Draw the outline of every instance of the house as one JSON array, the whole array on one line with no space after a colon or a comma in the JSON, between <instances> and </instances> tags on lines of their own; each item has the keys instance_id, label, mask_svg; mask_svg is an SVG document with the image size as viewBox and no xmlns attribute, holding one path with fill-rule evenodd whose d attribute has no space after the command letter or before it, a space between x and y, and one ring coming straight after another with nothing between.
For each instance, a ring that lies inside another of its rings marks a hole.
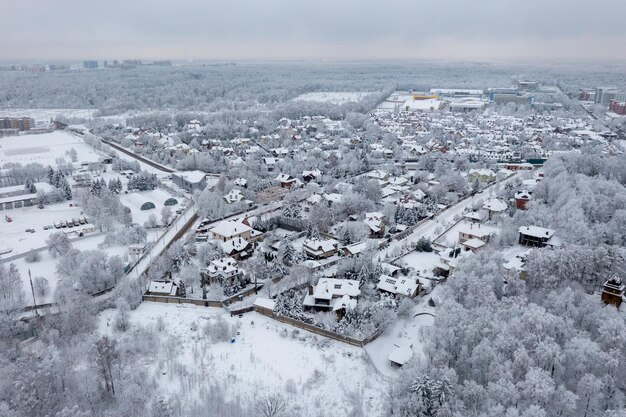
<instances>
[{"instance_id":1,"label":"house","mask_svg":"<svg viewBox=\"0 0 626 417\"><path fill-rule=\"evenodd\" d=\"M177 185L187 191L192 192L196 190L202 190L206 187L207 183L206 175L204 172L196 170L197 171L192 171L176 172L172 174L172 181Z\"/></svg>"},{"instance_id":2,"label":"house","mask_svg":"<svg viewBox=\"0 0 626 417\"><path fill-rule=\"evenodd\" d=\"M218 278L222 279L229 279L242 274L242 271L238 268L238 264L236 260L227 256L222 258L211 261L209 265L205 269L204 273L210 278L208 279L214 280Z\"/></svg>"},{"instance_id":3,"label":"house","mask_svg":"<svg viewBox=\"0 0 626 417\"><path fill-rule=\"evenodd\" d=\"M180 290L176 283L169 281L150 281L149 287L145 295L162 296L180 296Z\"/></svg>"},{"instance_id":4,"label":"house","mask_svg":"<svg viewBox=\"0 0 626 417\"><path fill-rule=\"evenodd\" d=\"M467 220L473 223L481 223L484 219L483 215L479 212L476 212L472 211L467 213L462 216Z\"/></svg>"},{"instance_id":5,"label":"house","mask_svg":"<svg viewBox=\"0 0 626 417\"><path fill-rule=\"evenodd\" d=\"M245 198L240 189L232 189L229 193L223 196L223 197L226 202L226 203L231 204L238 202L243 201Z\"/></svg>"},{"instance_id":6,"label":"house","mask_svg":"<svg viewBox=\"0 0 626 417\"><path fill-rule=\"evenodd\" d=\"M253 245L245 239L239 237L237 238L231 239L224 242L220 242L220 246L224 253L233 259L240 260L248 257L252 254L253 250Z\"/></svg>"},{"instance_id":7,"label":"house","mask_svg":"<svg viewBox=\"0 0 626 417\"><path fill-rule=\"evenodd\" d=\"M332 239L308 239L303 242L303 249L306 256L313 259L321 259L330 257L338 253L338 249L339 241Z\"/></svg>"},{"instance_id":8,"label":"house","mask_svg":"<svg viewBox=\"0 0 626 417\"><path fill-rule=\"evenodd\" d=\"M503 268L513 275L518 277L522 279L525 279L527 275L526 268L526 262L531 250L531 248L523 253L518 254L503 264Z\"/></svg>"},{"instance_id":9,"label":"house","mask_svg":"<svg viewBox=\"0 0 626 417\"><path fill-rule=\"evenodd\" d=\"M369 213L366 213L364 222L370 229L370 236L376 238L381 238L384 236L385 228L385 219L383 214L379 212L373 212Z\"/></svg>"},{"instance_id":10,"label":"house","mask_svg":"<svg viewBox=\"0 0 626 417\"><path fill-rule=\"evenodd\" d=\"M247 188L247 183L248 181L244 178L238 178L234 180L234 185L244 188Z\"/></svg>"},{"instance_id":11,"label":"house","mask_svg":"<svg viewBox=\"0 0 626 417\"><path fill-rule=\"evenodd\" d=\"M489 221L491 220L501 213L505 212L508 206L506 202L503 199L494 197L487 199L483 205L483 209L487 212Z\"/></svg>"},{"instance_id":12,"label":"house","mask_svg":"<svg viewBox=\"0 0 626 417\"><path fill-rule=\"evenodd\" d=\"M520 210L526 210L528 202L529 202L531 198L531 193L528 191L524 190L516 193L514 196L516 208Z\"/></svg>"},{"instance_id":13,"label":"house","mask_svg":"<svg viewBox=\"0 0 626 417\"><path fill-rule=\"evenodd\" d=\"M610 304L614 305L619 308L623 300L624 293L626 288L621 278L616 276L612 276L604 283L602 292L601 297L602 301L606 304Z\"/></svg>"},{"instance_id":14,"label":"house","mask_svg":"<svg viewBox=\"0 0 626 417\"><path fill-rule=\"evenodd\" d=\"M470 169L467 176L468 181L474 182L477 180L480 182L487 183L492 182L496 180L496 173L489 169L484 168L480 169Z\"/></svg>"},{"instance_id":15,"label":"house","mask_svg":"<svg viewBox=\"0 0 626 417\"><path fill-rule=\"evenodd\" d=\"M394 296L405 296L413 299L420 291L420 282L414 277L407 277L401 276L397 277L393 277L384 274L380 276L377 286L377 289L382 292L390 294Z\"/></svg>"},{"instance_id":16,"label":"house","mask_svg":"<svg viewBox=\"0 0 626 417\"><path fill-rule=\"evenodd\" d=\"M295 186L297 186L301 184L297 179L288 174L286 174L280 173L275 179L275 181L279 182L280 186L283 188L291 188Z\"/></svg>"},{"instance_id":17,"label":"house","mask_svg":"<svg viewBox=\"0 0 626 417\"><path fill-rule=\"evenodd\" d=\"M134 257L140 257L145 251L147 247L147 243L139 243L137 244L133 244L129 245L128 250L128 252L129 256Z\"/></svg>"},{"instance_id":18,"label":"house","mask_svg":"<svg viewBox=\"0 0 626 417\"><path fill-rule=\"evenodd\" d=\"M357 304L357 298L361 295L360 285L360 281L356 280L325 278L320 278L316 286L309 286L308 292L303 301L303 305L307 308L319 311L338 311L342 310L345 314L345 309L355 308Z\"/></svg>"},{"instance_id":19,"label":"house","mask_svg":"<svg viewBox=\"0 0 626 417\"><path fill-rule=\"evenodd\" d=\"M342 252L344 256L358 256L365 250L367 246L367 242L359 242L353 244L347 245L341 248Z\"/></svg>"},{"instance_id":20,"label":"house","mask_svg":"<svg viewBox=\"0 0 626 417\"><path fill-rule=\"evenodd\" d=\"M436 276L440 276L447 277L451 274L458 264L459 261L466 256L471 254L471 252L464 251L459 247L455 248L447 248L443 250L439 253L439 259L433 268L433 272Z\"/></svg>"},{"instance_id":21,"label":"house","mask_svg":"<svg viewBox=\"0 0 626 417\"><path fill-rule=\"evenodd\" d=\"M544 247L549 245L549 241L553 238L555 231L551 229L535 226L523 226L518 229L519 235L519 243L526 246Z\"/></svg>"},{"instance_id":22,"label":"house","mask_svg":"<svg viewBox=\"0 0 626 417\"><path fill-rule=\"evenodd\" d=\"M274 171L275 167L276 167L279 160L278 158L266 157L267 158L263 158L263 163L267 172L270 172Z\"/></svg>"},{"instance_id":23,"label":"house","mask_svg":"<svg viewBox=\"0 0 626 417\"><path fill-rule=\"evenodd\" d=\"M225 242L230 239L241 238L249 240L251 237L252 228L238 220L224 220L209 230L214 240Z\"/></svg>"},{"instance_id":24,"label":"house","mask_svg":"<svg viewBox=\"0 0 626 417\"><path fill-rule=\"evenodd\" d=\"M316 182L321 178L322 172L318 170L314 170L310 171L303 171L302 176L303 179L305 183L314 182Z\"/></svg>"},{"instance_id":25,"label":"house","mask_svg":"<svg viewBox=\"0 0 626 417\"><path fill-rule=\"evenodd\" d=\"M461 245L465 251L470 251L474 253L475 253L480 249L486 245L486 244L487 243L482 240L476 238L472 238L461 243Z\"/></svg>"},{"instance_id":26,"label":"house","mask_svg":"<svg viewBox=\"0 0 626 417\"><path fill-rule=\"evenodd\" d=\"M462 244L467 241L473 239L477 239L487 244L491 236L491 230L487 228L481 228L481 224L474 225L473 223L468 225L463 225L459 230L459 243Z\"/></svg>"},{"instance_id":27,"label":"house","mask_svg":"<svg viewBox=\"0 0 626 417\"><path fill-rule=\"evenodd\" d=\"M388 360L392 366L401 367L409 362L413 355L412 344L411 346L401 345L396 345L394 350L392 350L388 356Z\"/></svg>"}]
</instances>

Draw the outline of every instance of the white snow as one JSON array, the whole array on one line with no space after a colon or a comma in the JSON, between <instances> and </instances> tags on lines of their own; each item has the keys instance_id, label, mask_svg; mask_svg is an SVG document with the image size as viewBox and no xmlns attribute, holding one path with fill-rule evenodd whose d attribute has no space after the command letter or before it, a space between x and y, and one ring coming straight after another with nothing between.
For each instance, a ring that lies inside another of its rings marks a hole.
<instances>
[{"instance_id":1,"label":"white snow","mask_svg":"<svg viewBox=\"0 0 626 417\"><path fill-rule=\"evenodd\" d=\"M327 102L340 105L345 103L352 102L359 102L368 95L372 94L372 92L312 92L310 93L306 93L294 98L294 101L304 101Z\"/></svg>"},{"instance_id":2,"label":"white snow","mask_svg":"<svg viewBox=\"0 0 626 417\"><path fill-rule=\"evenodd\" d=\"M127 332L133 335L137 326L154 326L160 316L165 328L157 335L162 341L172 340L176 347L175 363L183 372L167 373L166 349L155 349L149 365L149 372L156 376L163 392L174 397L183 393L186 398L192 398L199 394L204 384L219 384L230 400L237 399L253 403L261 394L269 392L285 392L289 403L296 405L295 415L314 415L321 405L338 416L349 415L353 408L354 398L363 406L366 416L382 416L382 403L389 384L372 369L362 349L315 336L255 313L245 314L242 318L232 317L223 309L145 302L130 314L131 329ZM216 321L218 316L239 329L230 336L235 340L212 343L203 331L205 324ZM100 332L116 334L112 326L115 310L107 310L100 315ZM191 376L196 383L188 384L189 378L178 376L183 373Z\"/></svg>"},{"instance_id":3,"label":"white snow","mask_svg":"<svg viewBox=\"0 0 626 417\"><path fill-rule=\"evenodd\" d=\"M42 134L35 134L5 137L0 139L0 166L9 163L20 163L24 165L30 163L39 163L45 166L50 165L56 168L56 159L63 157L67 162L71 162L71 158L65 153L74 148L77 152L78 162L96 162L100 159L100 154L80 138L64 131L54 131L54 132Z\"/></svg>"}]
</instances>

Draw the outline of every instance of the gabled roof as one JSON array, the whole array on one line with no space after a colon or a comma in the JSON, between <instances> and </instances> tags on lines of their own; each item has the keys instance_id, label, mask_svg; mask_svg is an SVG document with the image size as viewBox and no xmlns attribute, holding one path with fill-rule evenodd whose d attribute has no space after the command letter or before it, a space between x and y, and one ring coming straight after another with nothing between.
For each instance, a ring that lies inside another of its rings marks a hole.
<instances>
[{"instance_id":1,"label":"gabled roof","mask_svg":"<svg viewBox=\"0 0 626 417\"><path fill-rule=\"evenodd\" d=\"M227 237L231 237L240 235L244 233L252 230L252 228L244 224L238 220L224 220L216 225L216 226L210 229L210 232L222 236Z\"/></svg>"}]
</instances>

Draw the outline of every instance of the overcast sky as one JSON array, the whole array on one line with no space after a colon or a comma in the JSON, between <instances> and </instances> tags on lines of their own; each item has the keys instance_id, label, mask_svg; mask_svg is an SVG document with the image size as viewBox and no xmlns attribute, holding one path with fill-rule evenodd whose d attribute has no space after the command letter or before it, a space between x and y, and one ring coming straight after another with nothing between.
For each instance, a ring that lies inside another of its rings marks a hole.
<instances>
[{"instance_id":1,"label":"overcast sky","mask_svg":"<svg viewBox=\"0 0 626 417\"><path fill-rule=\"evenodd\" d=\"M307 0L4 0L2 6L3 17L0 24L0 59L111 59L115 58L164 59L438 59L462 60L626 59L626 0Z\"/></svg>"}]
</instances>

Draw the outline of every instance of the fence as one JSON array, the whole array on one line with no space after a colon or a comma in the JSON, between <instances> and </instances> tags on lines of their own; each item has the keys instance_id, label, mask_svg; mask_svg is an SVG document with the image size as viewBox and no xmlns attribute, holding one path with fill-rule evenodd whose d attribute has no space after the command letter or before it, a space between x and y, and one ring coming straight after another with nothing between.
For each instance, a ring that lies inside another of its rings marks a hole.
<instances>
[{"instance_id":1,"label":"fence","mask_svg":"<svg viewBox=\"0 0 626 417\"><path fill-rule=\"evenodd\" d=\"M362 347L379 337L382 333L382 330L377 331L376 333L363 339L358 339L347 336L328 330L297 320L284 316L277 315L265 308L254 306L253 310L260 314L273 319L277 321L291 325L318 335L323 336L338 341L355 346Z\"/></svg>"},{"instance_id":2,"label":"fence","mask_svg":"<svg viewBox=\"0 0 626 417\"><path fill-rule=\"evenodd\" d=\"M142 301L178 304L190 304L207 307L213 307L222 308L222 302L217 300L213 300L193 299L171 296L144 295L142 297Z\"/></svg>"}]
</instances>

